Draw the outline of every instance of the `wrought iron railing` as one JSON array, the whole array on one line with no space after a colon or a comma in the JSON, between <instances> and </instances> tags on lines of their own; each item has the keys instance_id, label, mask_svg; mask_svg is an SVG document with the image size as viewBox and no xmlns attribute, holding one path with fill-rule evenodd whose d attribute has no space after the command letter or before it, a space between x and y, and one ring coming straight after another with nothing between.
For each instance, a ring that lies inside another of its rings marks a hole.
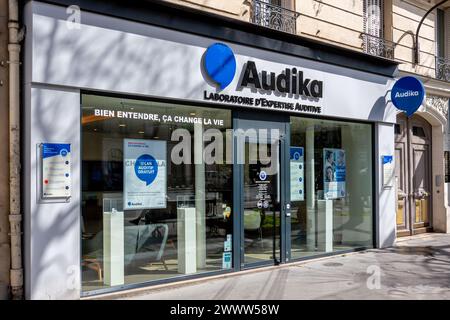
<instances>
[{"instance_id":1,"label":"wrought iron railing","mask_svg":"<svg viewBox=\"0 0 450 320\"><path fill-rule=\"evenodd\" d=\"M365 33L361 33L362 42L362 46L364 52L372 55L394 60L394 55L395 43L391 41L375 36Z\"/></svg>"},{"instance_id":2,"label":"wrought iron railing","mask_svg":"<svg viewBox=\"0 0 450 320\"><path fill-rule=\"evenodd\" d=\"M436 77L437 79L450 82L450 59L443 58L439 57L436 57Z\"/></svg>"},{"instance_id":3,"label":"wrought iron railing","mask_svg":"<svg viewBox=\"0 0 450 320\"><path fill-rule=\"evenodd\" d=\"M299 13L286 8L269 3L269 0L266 1L262 0L253 0L252 13L252 22L259 25L273 29L293 34L296 34L296 23Z\"/></svg>"}]
</instances>

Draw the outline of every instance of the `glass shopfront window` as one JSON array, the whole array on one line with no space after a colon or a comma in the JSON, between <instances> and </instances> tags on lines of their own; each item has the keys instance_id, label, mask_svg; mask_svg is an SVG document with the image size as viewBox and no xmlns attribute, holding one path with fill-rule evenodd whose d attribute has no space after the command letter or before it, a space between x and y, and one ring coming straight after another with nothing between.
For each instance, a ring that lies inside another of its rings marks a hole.
<instances>
[{"instance_id":1,"label":"glass shopfront window","mask_svg":"<svg viewBox=\"0 0 450 320\"><path fill-rule=\"evenodd\" d=\"M232 211L232 163L227 161L227 154L232 154L232 150L226 150L227 129L232 129L231 110L206 108L92 95L82 95L82 282L84 291L143 282L205 272L232 269L231 259L233 230Z\"/></svg>"},{"instance_id":2,"label":"glass shopfront window","mask_svg":"<svg viewBox=\"0 0 450 320\"><path fill-rule=\"evenodd\" d=\"M349 249L357 247L373 247L373 199L372 126L368 124L291 117L291 157L290 161L291 205L291 255L292 259L323 253Z\"/></svg>"},{"instance_id":3,"label":"glass shopfront window","mask_svg":"<svg viewBox=\"0 0 450 320\"><path fill-rule=\"evenodd\" d=\"M241 234L233 235L233 133L231 110L84 94L82 98L82 275L83 292L215 271L232 270L233 237L242 244L244 251L242 262L246 265L281 261L281 248L290 240L290 258L294 259L356 248L373 246L373 181L372 124L290 117L290 146L287 139L281 139L276 143L266 137L245 140L242 151L248 161L243 167L237 166L238 173L242 170L243 180L235 183L243 183L242 208ZM280 122L256 121L250 116L248 120L239 119L239 128L247 130L275 129L281 132L289 119L288 115ZM281 230L281 225L287 222L280 201L287 198L290 191L290 228ZM268 172L266 161L252 160L258 155L270 156L274 172ZM290 159L280 157L280 150L290 149ZM287 172L286 165L290 168L290 179L282 179Z\"/></svg>"}]
</instances>

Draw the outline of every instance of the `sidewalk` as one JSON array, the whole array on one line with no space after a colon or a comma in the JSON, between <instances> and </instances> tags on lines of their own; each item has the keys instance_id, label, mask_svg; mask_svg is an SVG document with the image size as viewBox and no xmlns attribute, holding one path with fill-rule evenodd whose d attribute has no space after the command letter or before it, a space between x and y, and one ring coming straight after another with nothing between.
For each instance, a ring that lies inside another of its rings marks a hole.
<instances>
[{"instance_id":1,"label":"sidewalk","mask_svg":"<svg viewBox=\"0 0 450 320\"><path fill-rule=\"evenodd\" d=\"M428 234L400 239L395 247L379 250L371 250L299 263L281 267L271 268L265 271L258 271L245 274L199 282L192 284L128 294L121 299L157 300L162 299L188 299L192 300L209 299L327 299L450 299L450 234ZM380 286L376 289L378 278ZM378 270L381 277L376 277Z\"/></svg>"}]
</instances>

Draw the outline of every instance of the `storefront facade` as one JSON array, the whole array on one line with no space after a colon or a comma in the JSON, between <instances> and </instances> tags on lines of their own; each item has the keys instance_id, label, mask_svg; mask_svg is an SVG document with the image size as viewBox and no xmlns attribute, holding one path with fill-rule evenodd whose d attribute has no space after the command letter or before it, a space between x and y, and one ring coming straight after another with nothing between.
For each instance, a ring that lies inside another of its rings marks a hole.
<instances>
[{"instance_id":1,"label":"storefront facade","mask_svg":"<svg viewBox=\"0 0 450 320\"><path fill-rule=\"evenodd\" d=\"M25 6L24 22L28 31L25 46L24 142L25 278L27 299L74 298L142 286L289 262L307 258L393 244L396 230L396 192L393 184L394 128L397 112L388 100L396 65L392 62L359 54L349 57L337 48L302 45L255 34L246 34L213 25L224 22L210 17L197 25L200 30L207 24L209 32L183 28L190 15L180 15L180 26L173 25L174 20L158 14L152 23L129 10L98 14L93 6L81 11L81 25L70 24L64 1L59 4L30 1Z\"/></svg>"}]
</instances>

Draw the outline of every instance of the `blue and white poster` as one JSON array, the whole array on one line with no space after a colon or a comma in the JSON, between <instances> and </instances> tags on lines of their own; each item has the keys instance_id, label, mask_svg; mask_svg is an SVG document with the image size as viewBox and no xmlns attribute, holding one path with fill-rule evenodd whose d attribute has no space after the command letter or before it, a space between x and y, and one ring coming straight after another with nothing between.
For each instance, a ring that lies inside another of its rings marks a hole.
<instances>
[{"instance_id":1,"label":"blue and white poster","mask_svg":"<svg viewBox=\"0 0 450 320\"><path fill-rule=\"evenodd\" d=\"M46 199L53 198L67 198L71 197L71 145L63 143L41 143L42 183L42 198Z\"/></svg>"},{"instance_id":2,"label":"blue and white poster","mask_svg":"<svg viewBox=\"0 0 450 320\"><path fill-rule=\"evenodd\" d=\"M383 171L383 187L388 188L389 188L393 186L394 174L394 170L395 168L393 162L393 156L391 155L383 155L382 157Z\"/></svg>"},{"instance_id":3,"label":"blue and white poster","mask_svg":"<svg viewBox=\"0 0 450 320\"><path fill-rule=\"evenodd\" d=\"M345 182L346 184L346 167L345 150L341 149L324 148L323 151L324 167L323 165L324 185L324 199L336 199L345 197L346 193Z\"/></svg>"},{"instance_id":4,"label":"blue and white poster","mask_svg":"<svg viewBox=\"0 0 450 320\"><path fill-rule=\"evenodd\" d=\"M124 139L124 210L166 208L167 183L166 178L167 173L166 170L167 165L166 158L166 142L157 140L129 139Z\"/></svg>"},{"instance_id":5,"label":"blue and white poster","mask_svg":"<svg viewBox=\"0 0 450 320\"><path fill-rule=\"evenodd\" d=\"M223 252L222 263L222 268L225 269L231 269L232 267L232 252Z\"/></svg>"},{"instance_id":6,"label":"blue and white poster","mask_svg":"<svg viewBox=\"0 0 450 320\"><path fill-rule=\"evenodd\" d=\"M290 187L291 201L304 201L304 147L290 147Z\"/></svg>"}]
</instances>

